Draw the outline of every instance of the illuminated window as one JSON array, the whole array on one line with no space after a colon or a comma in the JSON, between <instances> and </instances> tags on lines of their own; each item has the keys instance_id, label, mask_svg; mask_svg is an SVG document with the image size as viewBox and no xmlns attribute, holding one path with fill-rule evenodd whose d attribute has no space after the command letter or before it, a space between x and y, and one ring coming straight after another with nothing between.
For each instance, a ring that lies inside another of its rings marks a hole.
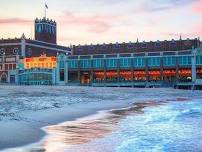
<instances>
[{"instance_id":1,"label":"illuminated window","mask_svg":"<svg viewBox=\"0 0 202 152\"><path fill-rule=\"evenodd\" d=\"M40 23L38 26L38 32L41 33L42 31L42 25Z\"/></svg>"},{"instance_id":2,"label":"illuminated window","mask_svg":"<svg viewBox=\"0 0 202 152\"><path fill-rule=\"evenodd\" d=\"M97 59L93 60L93 67L95 68L99 68L104 67L104 63L103 59Z\"/></svg>"},{"instance_id":3,"label":"illuminated window","mask_svg":"<svg viewBox=\"0 0 202 152\"><path fill-rule=\"evenodd\" d=\"M69 60L68 64L68 68L78 68L78 60Z\"/></svg>"},{"instance_id":4,"label":"illuminated window","mask_svg":"<svg viewBox=\"0 0 202 152\"><path fill-rule=\"evenodd\" d=\"M136 57L138 58L134 58L134 67L145 67L145 58L141 57Z\"/></svg>"},{"instance_id":5,"label":"illuminated window","mask_svg":"<svg viewBox=\"0 0 202 152\"><path fill-rule=\"evenodd\" d=\"M191 65L191 56L180 56L179 59L179 65Z\"/></svg>"},{"instance_id":6,"label":"illuminated window","mask_svg":"<svg viewBox=\"0 0 202 152\"><path fill-rule=\"evenodd\" d=\"M81 68L91 68L91 60L81 60L80 63Z\"/></svg>"},{"instance_id":7,"label":"illuminated window","mask_svg":"<svg viewBox=\"0 0 202 152\"><path fill-rule=\"evenodd\" d=\"M149 58L148 59L148 66L155 67L156 66L160 66L160 57L151 57Z\"/></svg>"},{"instance_id":8,"label":"illuminated window","mask_svg":"<svg viewBox=\"0 0 202 152\"><path fill-rule=\"evenodd\" d=\"M107 59L106 61L106 65L108 68L112 68L117 67L117 59Z\"/></svg>"},{"instance_id":9,"label":"illuminated window","mask_svg":"<svg viewBox=\"0 0 202 152\"><path fill-rule=\"evenodd\" d=\"M131 67L131 59L129 58L121 58L120 61L120 67Z\"/></svg>"},{"instance_id":10,"label":"illuminated window","mask_svg":"<svg viewBox=\"0 0 202 152\"><path fill-rule=\"evenodd\" d=\"M198 56L196 58L196 64L198 65L202 65L202 55Z\"/></svg>"},{"instance_id":11,"label":"illuminated window","mask_svg":"<svg viewBox=\"0 0 202 152\"><path fill-rule=\"evenodd\" d=\"M168 57L163 57L163 65L166 66L175 66L176 64L176 57L172 56L166 56Z\"/></svg>"}]
</instances>

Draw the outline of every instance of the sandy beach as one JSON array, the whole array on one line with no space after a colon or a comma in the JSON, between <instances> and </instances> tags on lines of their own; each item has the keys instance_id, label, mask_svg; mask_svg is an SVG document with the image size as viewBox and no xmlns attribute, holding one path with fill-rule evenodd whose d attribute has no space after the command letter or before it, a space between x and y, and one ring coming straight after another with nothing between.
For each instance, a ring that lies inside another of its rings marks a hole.
<instances>
[{"instance_id":1,"label":"sandy beach","mask_svg":"<svg viewBox=\"0 0 202 152\"><path fill-rule=\"evenodd\" d=\"M27 86L26 87L20 86L0 86L0 133L1 137L0 142L0 149L6 151L34 151L32 150L39 151L45 150L51 152L55 143L62 143L62 147L54 146L56 148L62 148L62 151L69 146L76 145L85 144L97 139L98 138L102 138L119 129L118 123L123 119L132 114L139 114L144 113L143 109L146 107L155 107L165 103L174 101L181 102L191 99L200 99L202 96L200 91L196 91L167 89L145 89L123 88L103 88L81 87L73 87ZM65 129L65 133L58 136L58 130L64 130L62 126L69 127ZM57 140L52 141L52 139L58 139ZM38 146L33 146L35 144Z\"/></svg>"}]
</instances>

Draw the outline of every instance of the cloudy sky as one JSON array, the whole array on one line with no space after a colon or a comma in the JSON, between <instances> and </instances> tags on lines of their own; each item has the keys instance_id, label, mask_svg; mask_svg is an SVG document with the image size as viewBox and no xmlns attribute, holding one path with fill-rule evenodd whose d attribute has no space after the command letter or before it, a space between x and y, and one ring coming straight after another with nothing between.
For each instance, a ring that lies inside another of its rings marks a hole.
<instances>
[{"instance_id":1,"label":"cloudy sky","mask_svg":"<svg viewBox=\"0 0 202 152\"><path fill-rule=\"evenodd\" d=\"M34 38L34 26L33 22L36 17L42 18L44 15L44 3L47 3L49 8L47 14L48 17L57 21L58 25L58 44L68 45L73 44L80 44L103 43L136 41L138 37L139 41L149 41L169 39L174 38L178 40L181 34L183 38L191 37L189 38L202 37L202 0L31 0L0 0L0 38L9 38L20 37L24 32L27 38Z\"/></svg>"}]
</instances>

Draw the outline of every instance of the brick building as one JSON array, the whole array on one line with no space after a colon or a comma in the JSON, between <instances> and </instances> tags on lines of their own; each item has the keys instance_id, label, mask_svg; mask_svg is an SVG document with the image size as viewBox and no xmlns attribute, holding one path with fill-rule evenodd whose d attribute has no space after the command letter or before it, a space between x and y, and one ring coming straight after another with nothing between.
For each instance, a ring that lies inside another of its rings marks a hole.
<instances>
[{"instance_id":1,"label":"brick building","mask_svg":"<svg viewBox=\"0 0 202 152\"><path fill-rule=\"evenodd\" d=\"M7 39L0 39L0 83L10 82L15 83L13 82L17 81L16 74L15 70L23 67L19 67L20 63L24 64L23 63L23 58L39 57L40 56L44 54L48 57L58 56L57 55L58 53L69 54L71 54L71 49L68 47L57 45L57 33L56 22L45 18L41 19L36 19L35 22L35 39L33 40L26 38L24 34L23 34L21 38Z\"/></svg>"}]
</instances>

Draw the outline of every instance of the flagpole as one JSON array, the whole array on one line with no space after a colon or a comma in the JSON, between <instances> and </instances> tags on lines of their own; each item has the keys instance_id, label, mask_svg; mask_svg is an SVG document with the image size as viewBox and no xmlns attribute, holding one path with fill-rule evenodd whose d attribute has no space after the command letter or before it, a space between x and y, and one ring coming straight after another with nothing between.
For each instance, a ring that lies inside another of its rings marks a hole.
<instances>
[{"instance_id":1,"label":"flagpole","mask_svg":"<svg viewBox=\"0 0 202 152\"><path fill-rule=\"evenodd\" d=\"M45 7L45 20L46 18L46 5Z\"/></svg>"}]
</instances>

